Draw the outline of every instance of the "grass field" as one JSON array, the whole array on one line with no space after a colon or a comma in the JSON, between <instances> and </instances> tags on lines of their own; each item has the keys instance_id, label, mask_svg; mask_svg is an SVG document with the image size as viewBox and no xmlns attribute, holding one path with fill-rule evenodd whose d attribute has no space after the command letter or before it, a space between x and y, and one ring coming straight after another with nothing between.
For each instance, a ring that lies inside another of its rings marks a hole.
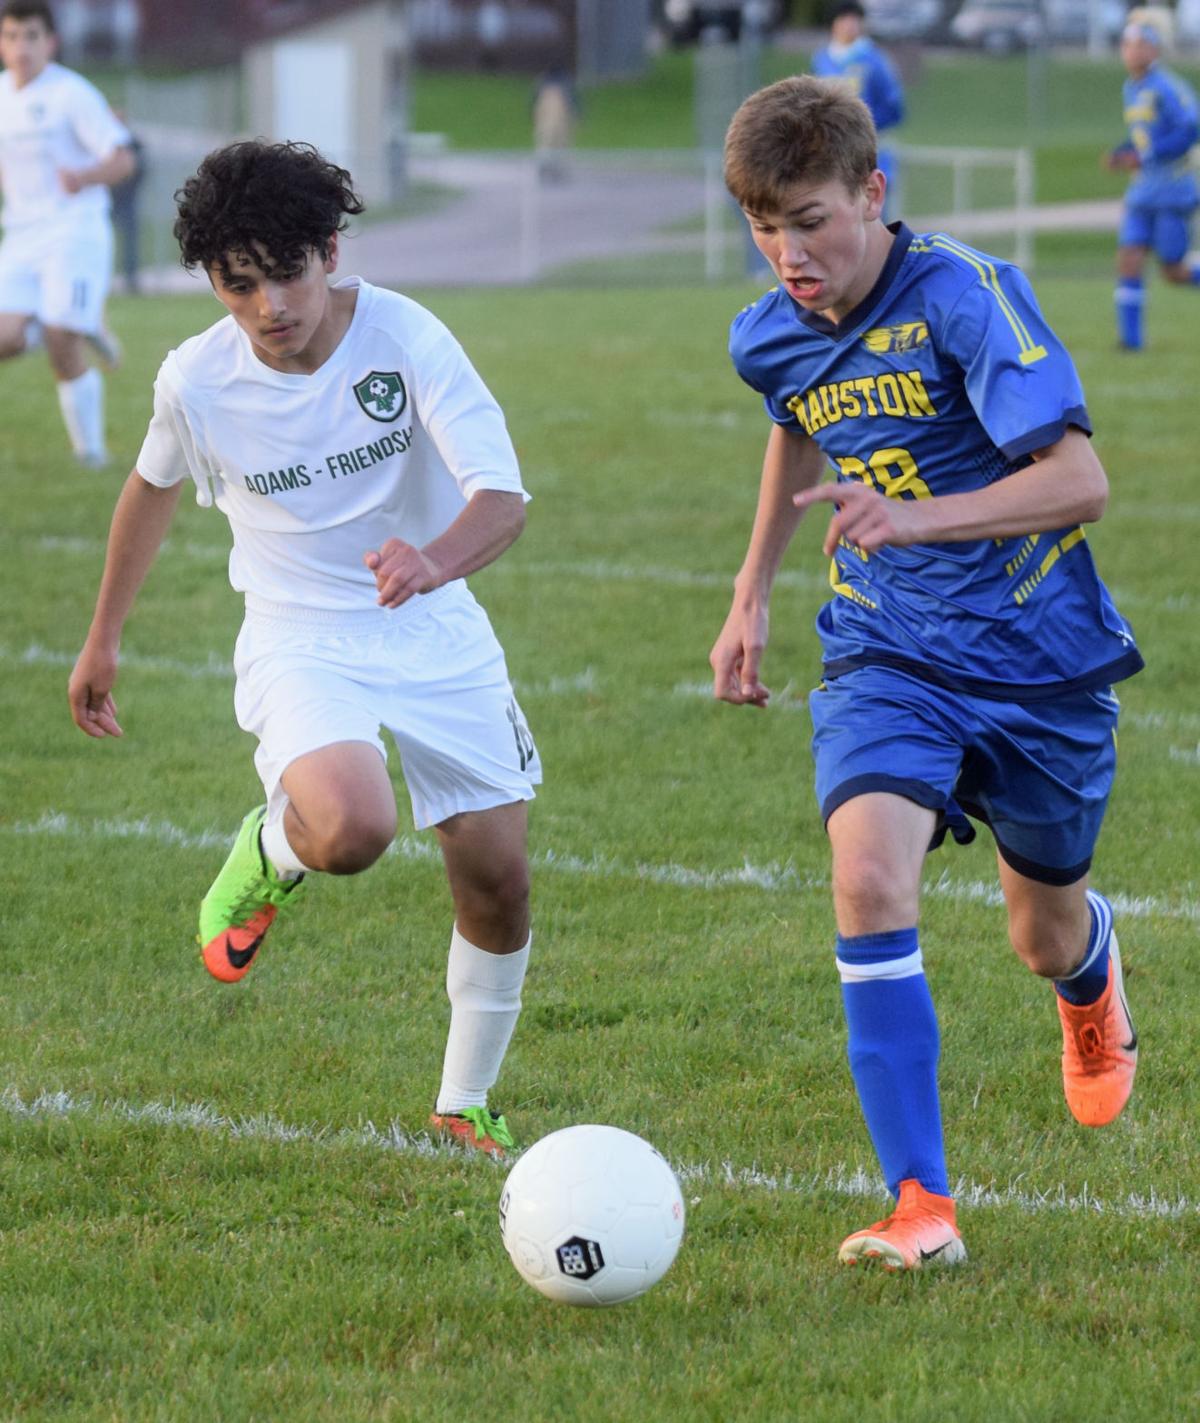
<instances>
[{"instance_id":1,"label":"grass field","mask_svg":"<svg viewBox=\"0 0 1200 1423\"><path fill-rule=\"evenodd\" d=\"M129 363L109 384L116 472L84 474L69 462L42 359L5 365L0 582L0 683L7 752L0 764L0 1251L0 1418L93 1420L596 1420L1153 1420L1200 1415L1200 1365L1195 1348L1200 1207L1195 1007L1200 716L1196 705L1194 395L1200 373L1190 295L1151 287L1147 354L1113 354L1109 283L1049 281L1040 288L1047 311L1077 353L1114 492L1108 516L1090 535L1104 574L1139 632L1149 669L1123 689L1122 766L1094 876L1114 901L1145 1056L1130 1109L1103 1133L1076 1128L1062 1103L1052 994L1008 952L988 845L941 851L928 864L922 942L943 1028L943 1108L970 1261L958 1271L905 1278L838 1270L837 1242L886 1208L845 1065L824 837L813 802L804 698L819 669L812 619L825 593L818 524L799 531L776 596L765 715L708 700L706 653L721 623L753 508L764 417L724 359L725 328L746 290L435 293L428 302L456 330L505 406L535 503L521 543L474 582L499 631L548 773L530 825L535 866L535 959L498 1099L524 1142L574 1121L612 1122L649 1136L682 1172L689 1231L673 1271L645 1300L608 1312L555 1308L521 1283L502 1252L495 1221L502 1169L428 1144L421 1133L440 1071L449 902L429 840L403 828L397 852L360 879L315 881L243 985L223 989L204 975L192 940L196 907L258 785L231 707L229 656L240 610L224 579L224 521L186 501L128 629L118 695L125 740L96 745L70 726L64 684L90 615L111 504L145 430L153 375L166 349L215 317L211 301L114 302Z\"/></svg>"},{"instance_id":2,"label":"grass field","mask_svg":"<svg viewBox=\"0 0 1200 1423\"><path fill-rule=\"evenodd\" d=\"M1064 52L1035 63L1023 56L997 60L964 50L928 51L906 76L907 117L897 136L912 145L1008 147L1029 146L1034 150L1039 201L1118 197L1125 187L1124 177L1102 171L1099 159L1122 135L1121 84L1125 74L1116 56L1095 62ZM691 148L696 142L694 49L660 54L637 81L604 83L583 91L578 145L598 149ZM521 76L421 72L414 76L412 128L443 133L454 146L464 149L520 149L530 146L529 81ZM807 54L774 48L763 55L762 78L766 82L806 69ZM1186 56L1172 66L1196 85L1200 68Z\"/></svg>"}]
</instances>

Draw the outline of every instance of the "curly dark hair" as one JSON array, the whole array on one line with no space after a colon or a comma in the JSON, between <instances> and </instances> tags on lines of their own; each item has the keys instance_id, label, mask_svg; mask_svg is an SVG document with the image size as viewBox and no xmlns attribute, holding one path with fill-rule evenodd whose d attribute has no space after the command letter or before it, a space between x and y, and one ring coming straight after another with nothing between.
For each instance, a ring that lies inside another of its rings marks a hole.
<instances>
[{"instance_id":1,"label":"curly dark hair","mask_svg":"<svg viewBox=\"0 0 1200 1423\"><path fill-rule=\"evenodd\" d=\"M42 21L48 33L52 35L58 34L53 13L46 0L8 0L0 10L0 21L7 19L22 21L37 19Z\"/></svg>"},{"instance_id":2,"label":"curly dark hair","mask_svg":"<svg viewBox=\"0 0 1200 1423\"><path fill-rule=\"evenodd\" d=\"M235 143L206 155L196 172L174 196L179 214L173 228L184 268L216 269L228 278L230 255L258 262L264 252L268 269L286 271L303 267L309 252L316 250L324 260L329 254L330 238L347 227L347 217L365 209L348 171L325 159L312 145L298 142L271 143L258 139Z\"/></svg>"}]
</instances>

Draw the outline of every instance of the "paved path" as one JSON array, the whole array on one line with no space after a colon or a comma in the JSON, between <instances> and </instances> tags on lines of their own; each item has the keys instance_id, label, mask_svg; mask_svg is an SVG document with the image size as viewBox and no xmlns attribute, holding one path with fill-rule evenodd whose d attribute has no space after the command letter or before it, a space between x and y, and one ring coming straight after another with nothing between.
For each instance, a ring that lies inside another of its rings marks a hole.
<instances>
[{"instance_id":1,"label":"paved path","mask_svg":"<svg viewBox=\"0 0 1200 1423\"><path fill-rule=\"evenodd\" d=\"M699 216L705 208L705 186L698 159L693 171L631 158L623 165L582 155L568 161L565 181L539 183L533 161L526 156L487 158L447 155L414 163L414 177L458 189L460 195L432 214L400 222L368 225L345 246L347 267L385 285L459 285L523 283L563 264L679 248L679 240L660 230Z\"/></svg>"},{"instance_id":2,"label":"paved path","mask_svg":"<svg viewBox=\"0 0 1200 1423\"><path fill-rule=\"evenodd\" d=\"M372 223L344 241L341 268L382 285L402 288L523 284L566 264L656 253L695 253L703 250L702 221L706 203L715 199L706 186L700 159L673 156L670 164L652 155L597 156L583 151L570 156L566 181L541 184L529 155L435 154L413 160L413 179L453 190L453 195L429 214L400 221ZM1120 203L1104 202L1041 204L1033 210L1030 225L1036 230L1116 230ZM910 224L917 230L944 230L969 241L1014 229L1011 211L997 210L913 218ZM176 267L146 273L146 288L158 291L202 291L201 283Z\"/></svg>"}]
</instances>

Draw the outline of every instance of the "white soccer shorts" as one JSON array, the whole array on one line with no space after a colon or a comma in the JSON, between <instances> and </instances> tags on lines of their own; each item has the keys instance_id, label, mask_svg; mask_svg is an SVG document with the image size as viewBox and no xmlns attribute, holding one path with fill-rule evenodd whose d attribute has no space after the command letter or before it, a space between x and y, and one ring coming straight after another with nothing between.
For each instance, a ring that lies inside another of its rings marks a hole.
<instances>
[{"instance_id":1,"label":"white soccer shorts","mask_svg":"<svg viewBox=\"0 0 1200 1423\"><path fill-rule=\"evenodd\" d=\"M279 782L288 765L300 756L341 741L371 743L387 759L381 728L388 730L398 749L416 828L424 829L457 814L535 798L534 786L541 782L541 763L507 674L503 652L483 609L459 580L390 610L376 607L352 612L305 610L248 597L246 617L235 648L235 708L239 725L259 739L255 762L272 813L286 796Z\"/></svg>"},{"instance_id":2,"label":"white soccer shorts","mask_svg":"<svg viewBox=\"0 0 1200 1423\"><path fill-rule=\"evenodd\" d=\"M35 316L43 325L90 335L99 331L111 281L113 250L112 228L107 220L79 224L71 231L46 233L35 231L7 235L0 245L0 312Z\"/></svg>"}]
</instances>

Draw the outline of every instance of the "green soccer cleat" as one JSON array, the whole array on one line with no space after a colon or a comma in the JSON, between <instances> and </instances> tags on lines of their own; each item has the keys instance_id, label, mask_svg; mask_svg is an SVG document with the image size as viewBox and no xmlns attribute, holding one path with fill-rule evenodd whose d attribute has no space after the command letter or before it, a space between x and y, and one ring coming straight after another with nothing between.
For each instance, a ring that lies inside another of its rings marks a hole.
<instances>
[{"instance_id":1,"label":"green soccer cleat","mask_svg":"<svg viewBox=\"0 0 1200 1423\"><path fill-rule=\"evenodd\" d=\"M267 809L262 805L246 815L229 856L201 904L198 937L205 966L217 980L230 983L240 980L248 971L279 909L285 905L304 879L303 875L289 881L280 880L263 855L259 837Z\"/></svg>"},{"instance_id":2,"label":"green soccer cleat","mask_svg":"<svg viewBox=\"0 0 1200 1423\"><path fill-rule=\"evenodd\" d=\"M486 1106L471 1106L458 1111L439 1114L435 1111L430 1120L432 1126L441 1133L469 1147L499 1158L504 1158L505 1150L515 1148L515 1142L503 1115L493 1115Z\"/></svg>"}]
</instances>

